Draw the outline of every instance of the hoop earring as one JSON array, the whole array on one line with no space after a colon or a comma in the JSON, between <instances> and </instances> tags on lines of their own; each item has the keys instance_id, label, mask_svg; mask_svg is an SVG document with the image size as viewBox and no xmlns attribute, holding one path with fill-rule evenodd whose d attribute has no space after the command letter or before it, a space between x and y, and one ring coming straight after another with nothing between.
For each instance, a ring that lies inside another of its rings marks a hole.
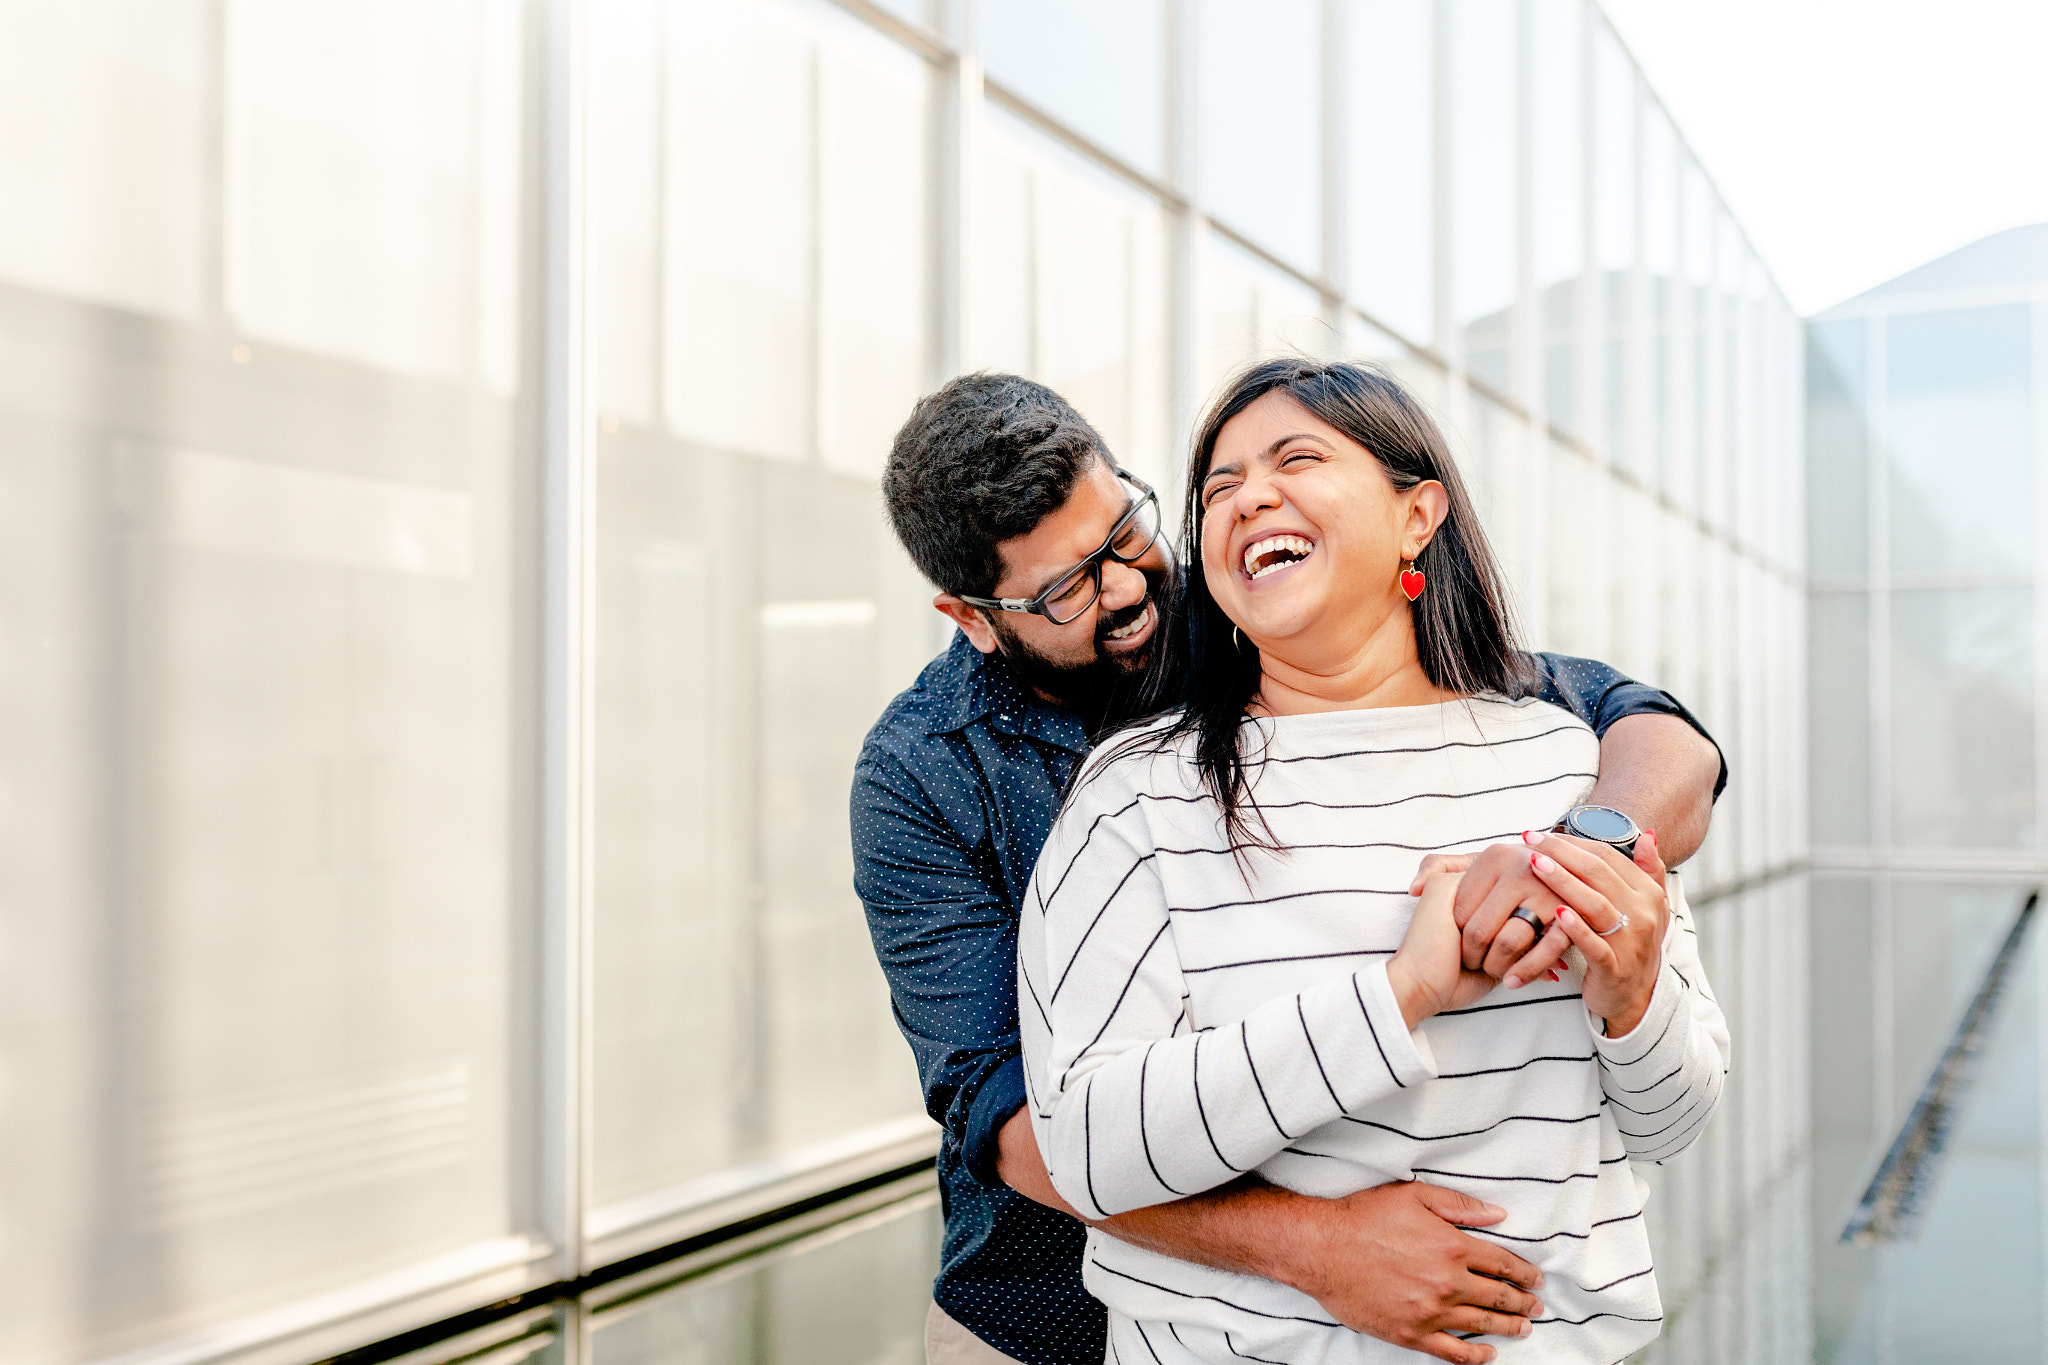
<instances>
[{"instance_id":1,"label":"hoop earring","mask_svg":"<svg viewBox=\"0 0 2048 1365\"><path fill-rule=\"evenodd\" d=\"M1234 623L1232 631L1232 636L1234 647L1238 653L1242 653L1242 643L1239 629Z\"/></svg>"}]
</instances>

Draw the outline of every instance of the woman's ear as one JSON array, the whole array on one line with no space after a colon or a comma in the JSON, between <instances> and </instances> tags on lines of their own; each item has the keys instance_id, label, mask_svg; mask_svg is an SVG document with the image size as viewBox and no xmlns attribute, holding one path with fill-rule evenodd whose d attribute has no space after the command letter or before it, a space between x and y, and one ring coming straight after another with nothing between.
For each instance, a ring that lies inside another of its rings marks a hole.
<instances>
[{"instance_id":1,"label":"woman's ear","mask_svg":"<svg viewBox=\"0 0 2048 1365\"><path fill-rule=\"evenodd\" d=\"M1402 529L1403 559L1416 559L1433 538L1447 516L1449 508L1448 492L1439 481L1428 480L1418 484L1403 495L1408 505Z\"/></svg>"}]
</instances>

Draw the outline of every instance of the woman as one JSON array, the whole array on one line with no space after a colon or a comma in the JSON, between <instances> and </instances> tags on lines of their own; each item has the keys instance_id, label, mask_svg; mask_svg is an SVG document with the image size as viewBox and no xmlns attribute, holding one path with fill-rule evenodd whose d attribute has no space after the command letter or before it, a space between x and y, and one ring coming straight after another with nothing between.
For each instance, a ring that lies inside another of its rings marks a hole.
<instances>
[{"instance_id":1,"label":"woman","mask_svg":"<svg viewBox=\"0 0 2048 1365\"><path fill-rule=\"evenodd\" d=\"M1239 376L1203 423L1192 459L1186 516L1190 605L1223 645L1197 666L1188 709L1105 745L1085 767L1038 864L1019 937L1026 1068L1037 1135L1056 1188L1088 1219L1175 1199L1252 1172L1302 1193L1333 1197L1386 1181L1426 1178L1507 1208L1507 1220L1481 1231L1540 1267L1542 1308L1528 1321L1470 1309L1466 1332L1522 1332L1498 1343L1505 1359L1617 1362L1657 1335L1661 1312L1631 1159L1660 1160L1691 1142L1719 1099L1730 1048L1684 913L1668 904L1652 835L1638 840L1636 864L1613 849L1545 833L1594 780L1598 742L1572 714L1531 698L1494 564L1442 435L1394 381L1361 367L1281 359ZM1337 1325L1310 1298L1275 1283L1179 1262L1091 1232L1085 1280L1110 1309L1111 1358L1124 1362L1353 1362L1424 1358ZM1556 900L1536 949L1497 983L1461 968L1448 872L1407 896L1417 859L1520 837ZM1481 1360L1485 1353L1441 1334L1419 1344L1444 1358Z\"/></svg>"}]
</instances>

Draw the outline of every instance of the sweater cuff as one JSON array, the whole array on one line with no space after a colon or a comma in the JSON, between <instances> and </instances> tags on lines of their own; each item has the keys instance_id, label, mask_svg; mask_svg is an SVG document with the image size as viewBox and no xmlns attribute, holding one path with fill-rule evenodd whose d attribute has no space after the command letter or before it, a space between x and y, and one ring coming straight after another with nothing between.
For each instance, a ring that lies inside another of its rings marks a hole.
<instances>
[{"instance_id":1,"label":"sweater cuff","mask_svg":"<svg viewBox=\"0 0 2048 1365\"><path fill-rule=\"evenodd\" d=\"M1673 1025L1683 1006L1684 989L1670 966L1662 963L1651 999L1642 1017L1629 1033L1611 1038L1602 1032L1605 1022L1587 1011L1585 1017L1596 1048L1603 1059L1616 1069L1625 1069L1638 1065L1659 1051L1661 1045L1673 1040ZM1675 1040L1682 1044L1681 1035Z\"/></svg>"},{"instance_id":2,"label":"sweater cuff","mask_svg":"<svg viewBox=\"0 0 2048 1365\"><path fill-rule=\"evenodd\" d=\"M970 1109L962 1144L962 1156L968 1172L985 1186L1002 1187L1004 1183L998 1173L999 1133L1009 1118L1025 1105L1026 1097L1023 1061L1014 1055L1001 1064L981 1085Z\"/></svg>"},{"instance_id":3,"label":"sweater cuff","mask_svg":"<svg viewBox=\"0 0 2048 1365\"><path fill-rule=\"evenodd\" d=\"M1374 1042L1383 1054L1389 1071L1399 1085L1406 1087L1435 1077L1437 1068L1428 1040L1419 1030L1410 1031L1388 980L1385 960L1381 958L1356 972L1356 980Z\"/></svg>"}]
</instances>

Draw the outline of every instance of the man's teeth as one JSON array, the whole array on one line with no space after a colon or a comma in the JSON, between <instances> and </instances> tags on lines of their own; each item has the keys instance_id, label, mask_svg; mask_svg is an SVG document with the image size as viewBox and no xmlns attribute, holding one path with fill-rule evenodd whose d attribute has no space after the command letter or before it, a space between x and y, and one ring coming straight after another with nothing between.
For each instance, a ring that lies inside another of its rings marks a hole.
<instances>
[{"instance_id":1,"label":"man's teeth","mask_svg":"<svg viewBox=\"0 0 2048 1365\"><path fill-rule=\"evenodd\" d=\"M1261 540L1246 548L1243 557L1243 570L1254 580L1273 571L1304 559L1311 553L1313 546L1306 538L1290 535L1282 535Z\"/></svg>"},{"instance_id":2,"label":"man's teeth","mask_svg":"<svg viewBox=\"0 0 2048 1365\"><path fill-rule=\"evenodd\" d=\"M1148 605L1140 616L1124 627L1108 633L1106 639L1117 640L1127 638L1140 631L1150 622L1152 615L1152 608Z\"/></svg>"}]
</instances>

